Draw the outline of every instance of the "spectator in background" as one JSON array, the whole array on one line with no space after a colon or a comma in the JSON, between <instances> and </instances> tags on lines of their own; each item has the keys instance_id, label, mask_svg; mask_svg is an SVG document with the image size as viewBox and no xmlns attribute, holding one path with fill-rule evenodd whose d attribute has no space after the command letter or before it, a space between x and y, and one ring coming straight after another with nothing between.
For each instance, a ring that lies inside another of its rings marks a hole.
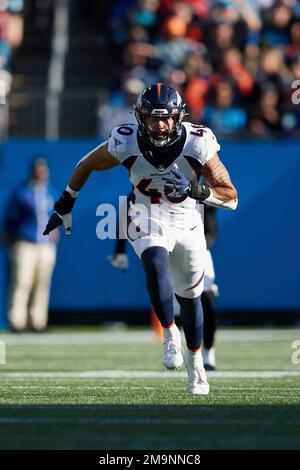
<instances>
[{"instance_id":1,"label":"spectator in background","mask_svg":"<svg viewBox=\"0 0 300 470\"><path fill-rule=\"evenodd\" d=\"M211 112L216 103L208 102L211 91L215 91L220 82L229 82L230 86L222 86L223 91L232 87L233 102L226 111L224 106L220 115L225 119L217 128L219 133L234 133L240 130L257 133L258 126L254 125L254 110L257 115L264 99L266 85L271 83L277 90L279 97L278 110L282 113L280 126L264 121L270 135L278 132L279 127L283 132L298 129L298 110L290 108L291 84L300 54L300 3L294 0L124 0L124 3L117 0L113 3L115 13L122 4L123 15L117 15L121 26L118 30L118 35L121 30L126 39L119 42L120 50L117 57L123 57L123 67L128 75L141 79L147 85L156 82L170 82L175 89L184 96L188 105L192 123L203 119L203 110ZM213 117L205 115L206 120ZM266 97L272 97L271 91Z\"/></svg>"},{"instance_id":2,"label":"spectator in background","mask_svg":"<svg viewBox=\"0 0 300 470\"><path fill-rule=\"evenodd\" d=\"M210 27L207 34L208 34L207 42L208 46L208 53L212 65L214 70L218 71L220 67L224 53L227 49L236 45L234 27L230 23L221 22Z\"/></svg>"},{"instance_id":3,"label":"spectator in background","mask_svg":"<svg viewBox=\"0 0 300 470\"><path fill-rule=\"evenodd\" d=\"M9 39L9 41L13 49L15 49L20 46L23 40L24 32L24 20L23 16L24 0L9 0L8 4L8 8L10 15Z\"/></svg>"},{"instance_id":4,"label":"spectator in background","mask_svg":"<svg viewBox=\"0 0 300 470\"><path fill-rule=\"evenodd\" d=\"M160 39L156 44L156 54L163 63L164 67L170 70L177 68L182 67L188 54L195 53L202 53L206 51L205 46L201 43L195 41L186 37L188 26L185 20L180 16L176 15L172 15L163 22L162 27L162 35Z\"/></svg>"},{"instance_id":5,"label":"spectator in background","mask_svg":"<svg viewBox=\"0 0 300 470\"><path fill-rule=\"evenodd\" d=\"M134 122L133 107L139 95L145 87L145 85L141 80L134 78L128 78L123 83L123 88L120 93L114 93L108 102L100 106L98 114L99 118L99 134L101 138L105 139L106 136L110 134L112 128L118 125Z\"/></svg>"},{"instance_id":6,"label":"spectator in background","mask_svg":"<svg viewBox=\"0 0 300 470\"><path fill-rule=\"evenodd\" d=\"M258 105L258 101L261 99L261 95L265 88L266 84L272 84L279 94L279 101L281 105L286 95L287 88L290 88L291 75L285 63L285 61L281 51L274 47L268 47L261 50L259 66L257 72L255 85L253 86L252 102Z\"/></svg>"},{"instance_id":7,"label":"spectator in background","mask_svg":"<svg viewBox=\"0 0 300 470\"><path fill-rule=\"evenodd\" d=\"M154 35L155 36L157 28L159 16L159 12L160 0L138 0L136 7L129 11L129 16L128 20L130 24L138 25L146 28L148 34L151 39Z\"/></svg>"},{"instance_id":8,"label":"spectator in background","mask_svg":"<svg viewBox=\"0 0 300 470\"><path fill-rule=\"evenodd\" d=\"M186 77L186 85L184 94L190 113L192 122L199 122L202 118L203 110L206 103L206 98L210 88L211 82L210 78L212 74L212 69L204 55L192 53L186 58L183 69Z\"/></svg>"},{"instance_id":9,"label":"spectator in background","mask_svg":"<svg viewBox=\"0 0 300 470\"><path fill-rule=\"evenodd\" d=\"M162 16L167 16L177 11L178 5L180 5L179 9L183 3L188 7L193 10L194 13L197 18L207 18L210 12L210 1L208 0L161 0L161 8L160 8Z\"/></svg>"},{"instance_id":10,"label":"spectator in background","mask_svg":"<svg viewBox=\"0 0 300 470\"><path fill-rule=\"evenodd\" d=\"M113 3L112 8L109 19L109 23L113 41L115 45L121 45L125 42L127 37L126 28L124 18L126 18L128 12L131 8L135 6L137 0L115 0Z\"/></svg>"},{"instance_id":11,"label":"spectator in background","mask_svg":"<svg viewBox=\"0 0 300 470\"><path fill-rule=\"evenodd\" d=\"M12 1L0 1L0 67L9 70L11 63L12 50L20 46L23 39L23 30L24 28L22 12L24 4L22 0Z\"/></svg>"},{"instance_id":12,"label":"spectator in background","mask_svg":"<svg viewBox=\"0 0 300 470\"><path fill-rule=\"evenodd\" d=\"M284 56L282 52L278 48L274 47L266 47L261 50L261 57L260 68L262 76L258 75L258 81L263 78L267 81L272 81L275 85L279 87L279 91L285 88L286 85L290 78L290 74L286 64Z\"/></svg>"},{"instance_id":13,"label":"spectator in background","mask_svg":"<svg viewBox=\"0 0 300 470\"><path fill-rule=\"evenodd\" d=\"M223 57L222 66L222 76L227 77L233 81L240 94L244 96L249 96L252 91L254 83L254 79L250 72L244 67L242 54L238 48L233 48L233 47L226 50Z\"/></svg>"},{"instance_id":14,"label":"spectator in background","mask_svg":"<svg viewBox=\"0 0 300 470\"><path fill-rule=\"evenodd\" d=\"M0 2L0 69L10 69L11 57L12 51L12 47L10 41L10 14L7 10L7 5Z\"/></svg>"},{"instance_id":15,"label":"spectator in background","mask_svg":"<svg viewBox=\"0 0 300 470\"><path fill-rule=\"evenodd\" d=\"M182 67L187 55L194 52L197 53L202 53L206 51L206 49L204 45L186 37L187 29L187 25L184 19L177 15L172 15L163 22L161 29L161 34L159 38L154 44L142 43L137 43L131 45L131 49L129 52L145 62L141 64L146 66L147 60L152 62L152 63L158 70L162 78L165 80L167 79L172 70Z\"/></svg>"},{"instance_id":16,"label":"spectator in background","mask_svg":"<svg viewBox=\"0 0 300 470\"><path fill-rule=\"evenodd\" d=\"M209 127L211 127L217 132L224 134L231 134L243 129L247 121L247 115L243 108L240 107L234 103L234 95L235 91L230 81L223 80L216 85L216 86L212 88L212 95L211 102L204 108L203 123Z\"/></svg>"},{"instance_id":17,"label":"spectator in background","mask_svg":"<svg viewBox=\"0 0 300 470\"><path fill-rule=\"evenodd\" d=\"M0 3L0 140L6 137L8 122L8 106L1 106L1 104L6 104L7 97L10 93L12 80L11 69L11 61L14 50L19 47L23 39L23 15L22 15L24 4L23 0L1 0Z\"/></svg>"},{"instance_id":18,"label":"spectator in background","mask_svg":"<svg viewBox=\"0 0 300 470\"><path fill-rule=\"evenodd\" d=\"M262 29L262 41L264 45L268 45L273 46L282 47L290 42L290 25L293 19L293 8L289 6L287 2L283 0L277 0L273 6L266 14L263 28Z\"/></svg>"},{"instance_id":19,"label":"spectator in background","mask_svg":"<svg viewBox=\"0 0 300 470\"><path fill-rule=\"evenodd\" d=\"M290 43L286 46L285 50L286 56L288 61L295 59L298 56L300 56L300 21L298 20L292 24L290 28Z\"/></svg>"},{"instance_id":20,"label":"spectator in background","mask_svg":"<svg viewBox=\"0 0 300 470\"><path fill-rule=\"evenodd\" d=\"M33 162L29 180L17 188L8 204L5 224L6 238L10 248L11 260L11 287L8 317L10 326L13 331L25 331L29 322L33 330L42 331L46 328L48 319L48 305L52 274L56 258L56 246L58 239L58 230L46 238L42 236L43 228L51 213L56 196L48 181L49 173L48 164L44 158L38 157Z\"/></svg>"},{"instance_id":21,"label":"spectator in background","mask_svg":"<svg viewBox=\"0 0 300 470\"><path fill-rule=\"evenodd\" d=\"M280 95L277 88L271 83L265 83L262 89L258 105L253 108L248 125L250 131L258 136L265 136L271 133L282 131L282 115L280 107Z\"/></svg>"}]
</instances>

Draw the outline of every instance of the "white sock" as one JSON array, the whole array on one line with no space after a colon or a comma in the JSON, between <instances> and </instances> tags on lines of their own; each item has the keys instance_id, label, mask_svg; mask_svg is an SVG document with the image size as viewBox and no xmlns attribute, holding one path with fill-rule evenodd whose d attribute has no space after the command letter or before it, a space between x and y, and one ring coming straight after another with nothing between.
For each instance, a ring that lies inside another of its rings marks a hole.
<instances>
[{"instance_id":1,"label":"white sock","mask_svg":"<svg viewBox=\"0 0 300 470\"><path fill-rule=\"evenodd\" d=\"M164 326L163 331L164 338L167 338L171 336L178 336L179 332L179 331L175 323L171 326L172 327L166 328Z\"/></svg>"},{"instance_id":2,"label":"white sock","mask_svg":"<svg viewBox=\"0 0 300 470\"><path fill-rule=\"evenodd\" d=\"M200 354L201 356L201 351L200 349L196 351L191 351L189 350L187 351L189 355L193 358L197 358Z\"/></svg>"}]
</instances>

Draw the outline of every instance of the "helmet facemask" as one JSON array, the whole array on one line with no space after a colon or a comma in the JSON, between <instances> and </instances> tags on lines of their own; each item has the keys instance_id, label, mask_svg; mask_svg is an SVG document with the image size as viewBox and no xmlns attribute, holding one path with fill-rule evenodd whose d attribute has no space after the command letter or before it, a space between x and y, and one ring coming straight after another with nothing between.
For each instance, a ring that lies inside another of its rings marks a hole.
<instances>
[{"instance_id":1,"label":"helmet facemask","mask_svg":"<svg viewBox=\"0 0 300 470\"><path fill-rule=\"evenodd\" d=\"M149 144L156 147L165 147L171 145L180 137L182 129L182 121L185 114L185 105L181 100L180 96L177 92L167 85L163 85L169 94L166 98L170 98L170 100L162 102L162 100L156 99L157 95L154 91L154 98L151 92L156 85L152 86L147 89L140 95L134 108L135 110L135 115L139 125L139 135ZM161 129L156 120L165 121L166 125ZM147 91L149 92L147 96Z\"/></svg>"},{"instance_id":2,"label":"helmet facemask","mask_svg":"<svg viewBox=\"0 0 300 470\"><path fill-rule=\"evenodd\" d=\"M139 110L136 109L135 114L139 125L139 129L141 137L153 146L160 147L168 146L177 140L181 133L181 123L185 112L175 108L169 111L167 109ZM158 125L154 121L161 121L165 121L166 125L164 129L160 129ZM165 138L159 135L164 133ZM169 121L172 120L172 123Z\"/></svg>"}]
</instances>

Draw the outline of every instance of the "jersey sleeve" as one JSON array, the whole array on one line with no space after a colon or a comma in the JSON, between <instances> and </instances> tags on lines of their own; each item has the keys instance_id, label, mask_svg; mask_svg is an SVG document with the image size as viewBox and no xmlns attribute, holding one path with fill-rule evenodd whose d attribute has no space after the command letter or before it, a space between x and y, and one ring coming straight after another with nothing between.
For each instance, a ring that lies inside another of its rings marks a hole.
<instances>
[{"instance_id":1,"label":"jersey sleeve","mask_svg":"<svg viewBox=\"0 0 300 470\"><path fill-rule=\"evenodd\" d=\"M207 161L211 159L216 153L220 151L220 146L215 135L214 134L211 129L207 128L206 144L205 161Z\"/></svg>"},{"instance_id":2,"label":"jersey sleeve","mask_svg":"<svg viewBox=\"0 0 300 470\"><path fill-rule=\"evenodd\" d=\"M214 134L211 129L206 127L202 129L202 136L196 137L194 142L195 146L194 148L196 152L197 156L203 166L207 162L220 150L220 146Z\"/></svg>"},{"instance_id":3,"label":"jersey sleeve","mask_svg":"<svg viewBox=\"0 0 300 470\"><path fill-rule=\"evenodd\" d=\"M187 138L188 140L187 150L191 156L197 160L203 165L208 161L220 150L220 146L214 134L210 128L204 126L200 126L187 123L186 127L188 134Z\"/></svg>"},{"instance_id":4,"label":"jersey sleeve","mask_svg":"<svg viewBox=\"0 0 300 470\"><path fill-rule=\"evenodd\" d=\"M121 126L115 127L112 131L110 136L108 140L108 151L122 164L127 157L131 154L132 141L134 134L134 129L129 124L125 126Z\"/></svg>"}]
</instances>

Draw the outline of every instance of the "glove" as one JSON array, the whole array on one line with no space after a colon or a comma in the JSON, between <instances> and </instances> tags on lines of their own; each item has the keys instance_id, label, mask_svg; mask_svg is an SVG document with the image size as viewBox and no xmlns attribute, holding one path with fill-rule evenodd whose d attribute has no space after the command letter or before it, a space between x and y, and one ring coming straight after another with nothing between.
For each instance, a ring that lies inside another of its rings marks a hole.
<instances>
[{"instance_id":1,"label":"glove","mask_svg":"<svg viewBox=\"0 0 300 470\"><path fill-rule=\"evenodd\" d=\"M181 173L177 170L176 169L172 169L171 171L172 177L163 178L166 182L165 187L167 190L171 190L171 192L168 192L168 196L170 196L176 198L184 197L189 195L189 191L191 186L191 182L187 179L185 175Z\"/></svg>"},{"instance_id":2,"label":"glove","mask_svg":"<svg viewBox=\"0 0 300 470\"><path fill-rule=\"evenodd\" d=\"M211 192L210 188L208 186L201 184L198 183L196 179L190 184L189 195L190 197L199 201L202 202L210 196Z\"/></svg>"},{"instance_id":3,"label":"glove","mask_svg":"<svg viewBox=\"0 0 300 470\"><path fill-rule=\"evenodd\" d=\"M210 196L211 192L208 186L198 183L196 179L192 182L186 178L186 176L175 169L170 170L174 178L163 178L167 183L165 184L166 190L170 189L173 191L167 194L170 196L176 198L187 196L202 202Z\"/></svg>"},{"instance_id":4,"label":"glove","mask_svg":"<svg viewBox=\"0 0 300 470\"><path fill-rule=\"evenodd\" d=\"M64 225L66 236L71 236L72 216L71 212L75 203L76 199L71 196L69 192L65 190L60 198L55 202L54 206L55 212L51 216L44 230L43 235L47 235L56 228L61 225Z\"/></svg>"},{"instance_id":5,"label":"glove","mask_svg":"<svg viewBox=\"0 0 300 470\"><path fill-rule=\"evenodd\" d=\"M71 235L72 217L71 213L67 214L63 216L59 215L56 211L51 216L47 224L43 233L43 235L47 235L59 226L63 224L65 228L65 233L68 237L69 236Z\"/></svg>"}]
</instances>

